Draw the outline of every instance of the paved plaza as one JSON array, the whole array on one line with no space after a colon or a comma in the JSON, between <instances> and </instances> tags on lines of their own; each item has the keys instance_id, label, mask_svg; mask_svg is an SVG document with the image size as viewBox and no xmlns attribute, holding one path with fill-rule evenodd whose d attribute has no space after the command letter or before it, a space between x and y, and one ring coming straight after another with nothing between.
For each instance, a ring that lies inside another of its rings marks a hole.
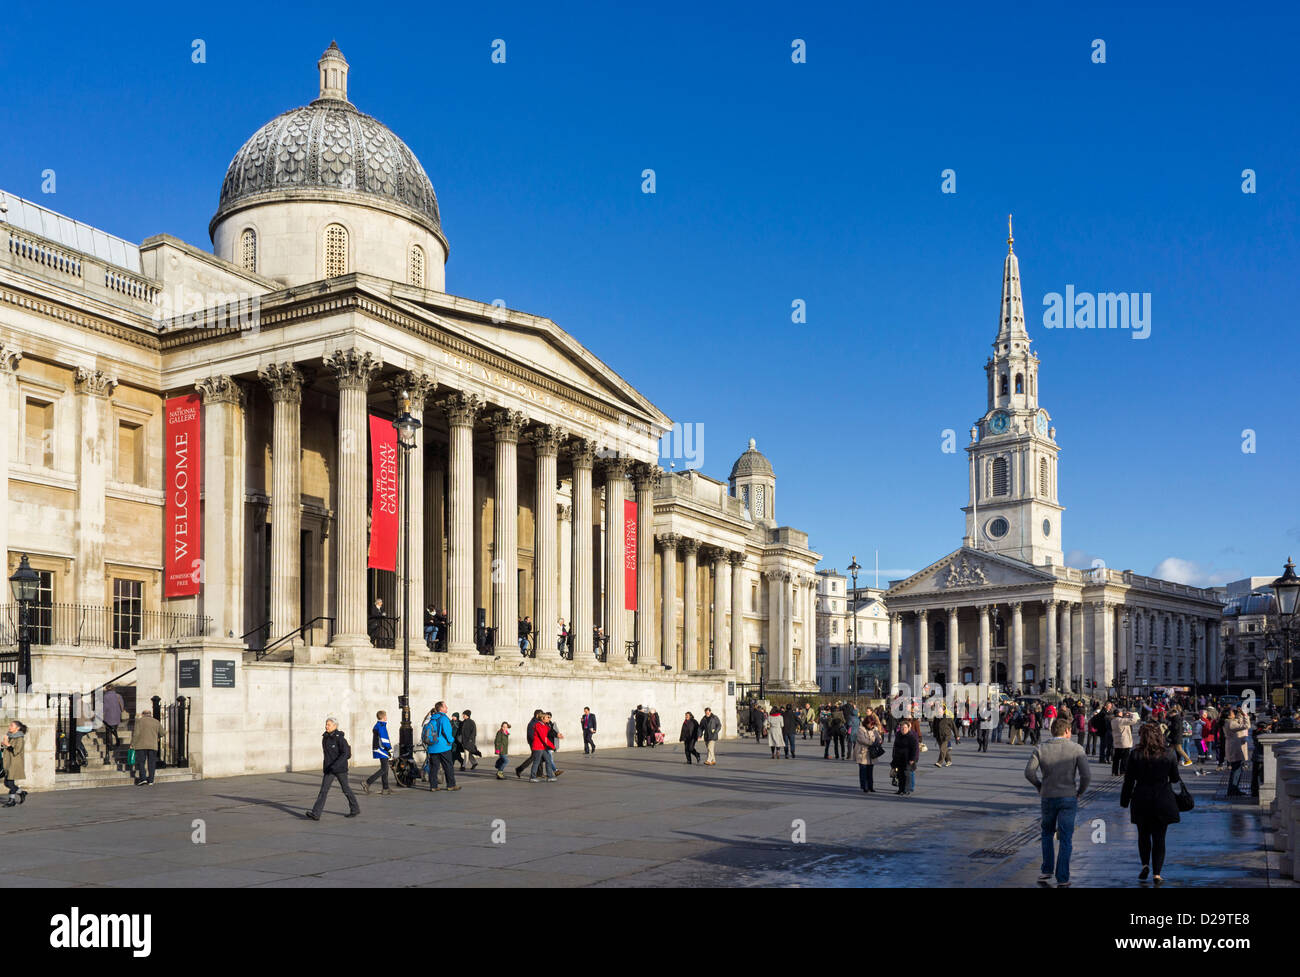
<instances>
[{"instance_id":1,"label":"paved plaza","mask_svg":"<svg viewBox=\"0 0 1300 977\"><path fill-rule=\"evenodd\" d=\"M362 817L345 820L346 804L336 787L320 824L303 820L320 780L306 772L33 794L23 806L0 812L0 883L6 886L329 887L398 886L1035 886L1039 859L1036 796L1022 777L1030 748L993 744L984 756L963 740L951 768L935 769L933 748L922 756L915 795L901 799L889 793L887 766L877 766L880 794L861 794L853 761L823 760L816 742L799 740L797 760L775 760L752 740L722 743L717 767L686 766L679 748L601 750L591 758L569 749L558 754L563 775L554 784L494 779L489 762L460 777L461 792L398 791L392 796L361 795ZM1224 774L1188 778L1197 809L1170 830L1169 886L1291 886L1269 866L1256 807L1223 798ZM1118 802L1119 780L1094 763L1094 781L1078 817L1072 875L1078 887L1134 886L1137 864L1134 832ZM351 776L354 786L374 768L365 762ZM1093 843L1101 819L1107 841ZM194 841L200 819L207 842Z\"/></svg>"}]
</instances>

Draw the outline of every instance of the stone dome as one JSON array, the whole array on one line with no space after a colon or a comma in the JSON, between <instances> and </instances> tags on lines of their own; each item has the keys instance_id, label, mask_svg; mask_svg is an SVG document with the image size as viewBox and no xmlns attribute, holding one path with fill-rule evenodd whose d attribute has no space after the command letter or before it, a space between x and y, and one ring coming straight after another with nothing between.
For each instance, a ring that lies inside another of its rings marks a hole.
<instances>
[{"instance_id":1,"label":"stone dome","mask_svg":"<svg viewBox=\"0 0 1300 977\"><path fill-rule=\"evenodd\" d=\"M307 105L282 113L258 129L232 158L223 183L218 209L210 224L210 232L231 213L268 200L345 200L353 194L367 199L355 202L370 203L413 219L437 236L445 244L434 188L419 161L406 144L384 124L355 108L347 99L347 63L333 43L320 60L321 97Z\"/></svg>"},{"instance_id":2,"label":"stone dome","mask_svg":"<svg viewBox=\"0 0 1300 977\"><path fill-rule=\"evenodd\" d=\"M730 480L745 476L756 475L774 477L774 471L770 462L763 454L756 449L756 439L750 439L748 443L748 449L737 459L730 473Z\"/></svg>"}]
</instances>

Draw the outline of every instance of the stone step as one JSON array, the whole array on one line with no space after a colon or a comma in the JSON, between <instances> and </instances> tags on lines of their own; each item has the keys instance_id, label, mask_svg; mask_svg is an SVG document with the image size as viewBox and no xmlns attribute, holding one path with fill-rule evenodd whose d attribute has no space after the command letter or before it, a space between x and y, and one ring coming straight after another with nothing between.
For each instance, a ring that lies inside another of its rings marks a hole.
<instances>
[{"instance_id":1,"label":"stone step","mask_svg":"<svg viewBox=\"0 0 1300 977\"><path fill-rule=\"evenodd\" d=\"M109 768L90 765L77 774L56 773L53 789L58 790L87 788L132 786L134 782L134 775ZM155 780L159 783L200 779L190 768L161 768L156 771Z\"/></svg>"}]
</instances>

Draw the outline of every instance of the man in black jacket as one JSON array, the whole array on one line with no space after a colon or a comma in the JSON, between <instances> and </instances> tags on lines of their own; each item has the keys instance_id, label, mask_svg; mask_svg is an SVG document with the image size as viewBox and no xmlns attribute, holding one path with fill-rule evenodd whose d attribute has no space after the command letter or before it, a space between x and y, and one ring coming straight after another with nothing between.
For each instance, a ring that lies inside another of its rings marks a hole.
<instances>
[{"instance_id":1,"label":"man in black jacket","mask_svg":"<svg viewBox=\"0 0 1300 977\"><path fill-rule=\"evenodd\" d=\"M343 732L339 729L335 717L328 717L325 723L325 731L322 738L323 756L323 778L320 792L313 808L304 815L308 820L319 821L333 780L337 779L351 810L346 817L356 817L360 812L360 807L348 783L348 761L351 755L351 750Z\"/></svg>"},{"instance_id":2,"label":"man in black jacket","mask_svg":"<svg viewBox=\"0 0 1300 977\"><path fill-rule=\"evenodd\" d=\"M942 714L933 721L933 735L939 746L938 760L934 763L936 767L950 766L952 762L951 757L951 744L956 738L956 725L952 717L946 714L946 707L942 707Z\"/></svg>"},{"instance_id":3,"label":"man in black jacket","mask_svg":"<svg viewBox=\"0 0 1300 977\"><path fill-rule=\"evenodd\" d=\"M584 755L595 752L594 735L597 729L596 716L591 711L589 707L584 707L581 723L584 741Z\"/></svg>"}]
</instances>

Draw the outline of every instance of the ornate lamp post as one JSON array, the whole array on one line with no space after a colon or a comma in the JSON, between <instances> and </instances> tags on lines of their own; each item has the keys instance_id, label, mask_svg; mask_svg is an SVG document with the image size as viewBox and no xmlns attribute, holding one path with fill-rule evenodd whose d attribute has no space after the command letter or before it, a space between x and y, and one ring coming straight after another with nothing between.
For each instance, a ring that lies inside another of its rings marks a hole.
<instances>
[{"instance_id":1,"label":"ornate lamp post","mask_svg":"<svg viewBox=\"0 0 1300 977\"><path fill-rule=\"evenodd\" d=\"M767 654L763 646L760 645L755 655L758 664L759 672L759 700L765 699L765 686L766 660Z\"/></svg>"},{"instance_id":2,"label":"ornate lamp post","mask_svg":"<svg viewBox=\"0 0 1300 977\"><path fill-rule=\"evenodd\" d=\"M30 688L31 664L30 607L37 597L40 579L38 573L30 567L27 554L23 554L19 566L13 575L9 578L13 595L19 606L19 657L17 681L17 690L24 693Z\"/></svg>"},{"instance_id":3,"label":"ornate lamp post","mask_svg":"<svg viewBox=\"0 0 1300 977\"><path fill-rule=\"evenodd\" d=\"M403 690L399 702L401 721L399 736L399 756L409 761L413 755L413 733L409 700L410 626L410 502L409 493L411 454L416 446L416 438L422 422L409 412L410 400L408 394L402 393L400 412L393 422L402 456L401 480L403 523L403 566L401 627L403 634Z\"/></svg>"},{"instance_id":4,"label":"ornate lamp post","mask_svg":"<svg viewBox=\"0 0 1300 977\"><path fill-rule=\"evenodd\" d=\"M1288 710L1292 709L1292 646L1297 623L1296 618L1298 597L1300 599L1300 577L1296 576L1294 564L1289 556L1282 576L1273 581L1272 588L1277 602L1279 621L1283 638L1284 660L1284 708Z\"/></svg>"},{"instance_id":5,"label":"ornate lamp post","mask_svg":"<svg viewBox=\"0 0 1300 977\"><path fill-rule=\"evenodd\" d=\"M1126 668L1121 669L1118 677L1121 700L1126 700L1128 692L1128 670L1132 665L1132 646L1130 642L1130 634L1131 624L1129 611L1125 609L1123 616L1124 646L1122 658Z\"/></svg>"},{"instance_id":6,"label":"ornate lamp post","mask_svg":"<svg viewBox=\"0 0 1300 977\"><path fill-rule=\"evenodd\" d=\"M856 562L856 557L852 556L848 570L853 580L852 597L850 603L852 618L852 638L850 688L850 694L856 694L856 681L857 675L856 664L857 651L856 614L857 588L857 576L862 567Z\"/></svg>"}]
</instances>

